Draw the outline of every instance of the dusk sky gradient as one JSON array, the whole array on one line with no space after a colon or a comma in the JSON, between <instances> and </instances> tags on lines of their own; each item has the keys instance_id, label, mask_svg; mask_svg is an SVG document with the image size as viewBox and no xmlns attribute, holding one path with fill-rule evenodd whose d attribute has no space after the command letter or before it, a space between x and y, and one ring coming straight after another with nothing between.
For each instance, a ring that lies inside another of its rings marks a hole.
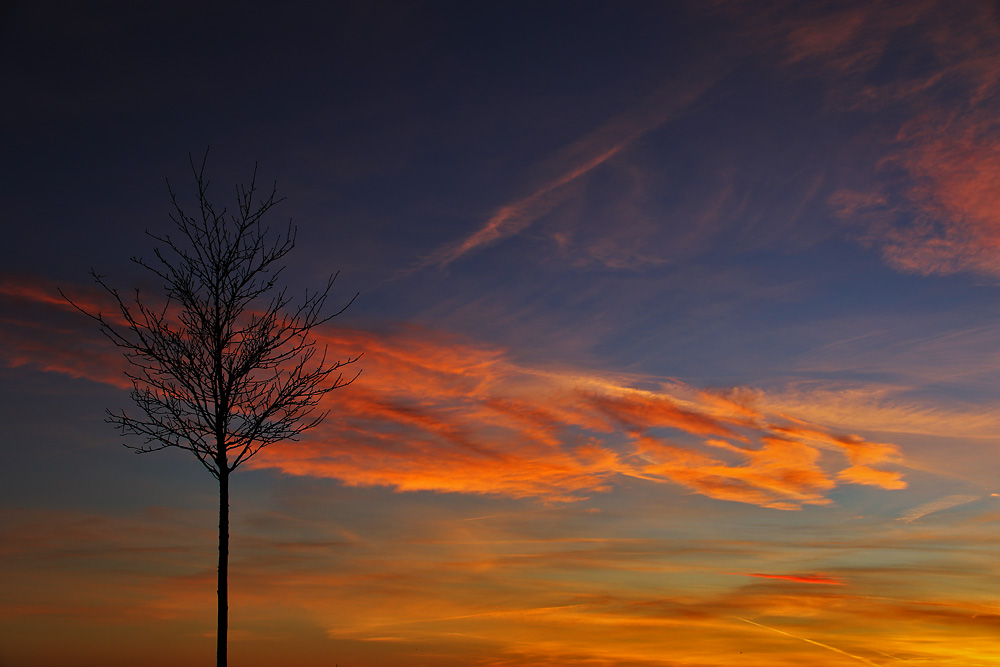
<instances>
[{"instance_id":1,"label":"dusk sky gradient","mask_svg":"<svg viewBox=\"0 0 1000 667\"><path fill-rule=\"evenodd\" d=\"M292 218L299 236L283 277L293 295L320 287L338 270L332 304L356 303L316 333L334 359L363 354L358 381L327 396L330 418L299 441L271 445L238 470L231 483L230 664L236 667L697 667L1000 666L1000 3L985 0L827 1L760 0L544 1L525 2L133 3L16 3L0 15L4 69L0 350L0 666L214 665L218 486L192 455L176 449L136 457L104 420L104 409L130 408L123 357L58 291L96 310L109 305L88 271L156 300L160 284L128 259L148 256L170 224L166 177L183 200L193 195L188 154L205 154L214 202L235 207L235 187L254 172L286 197L270 218L278 229Z\"/></svg>"}]
</instances>

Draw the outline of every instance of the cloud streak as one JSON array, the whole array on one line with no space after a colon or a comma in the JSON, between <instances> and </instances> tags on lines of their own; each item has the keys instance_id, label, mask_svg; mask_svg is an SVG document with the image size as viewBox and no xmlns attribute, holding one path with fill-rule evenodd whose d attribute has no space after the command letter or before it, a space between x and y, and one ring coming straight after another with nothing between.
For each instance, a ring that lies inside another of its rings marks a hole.
<instances>
[{"instance_id":1,"label":"cloud streak","mask_svg":"<svg viewBox=\"0 0 1000 667\"><path fill-rule=\"evenodd\" d=\"M795 639L823 648L848 657L865 664L871 665L874 667L879 667L878 663L876 663L864 657L853 654L836 647L803 637L772 627L746 619L737 617L737 620Z\"/></svg>"},{"instance_id":2,"label":"cloud streak","mask_svg":"<svg viewBox=\"0 0 1000 667\"><path fill-rule=\"evenodd\" d=\"M446 245L431 253L420 262L418 269L433 266L444 268L472 252L518 234L549 213L574 194L574 185L579 185L585 177L630 147L644 136L680 115L703 94L710 82L704 81L695 85L687 84L687 89L677 88L658 92L631 110L617 115L561 150L547 160L545 166L550 176L535 187L531 193L501 206L475 231L458 241Z\"/></svg>"},{"instance_id":3,"label":"cloud streak","mask_svg":"<svg viewBox=\"0 0 1000 667\"><path fill-rule=\"evenodd\" d=\"M918 506L905 513L899 520L905 523L911 523L928 515L978 500L979 496L956 494L925 503Z\"/></svg>"}]
</instances>

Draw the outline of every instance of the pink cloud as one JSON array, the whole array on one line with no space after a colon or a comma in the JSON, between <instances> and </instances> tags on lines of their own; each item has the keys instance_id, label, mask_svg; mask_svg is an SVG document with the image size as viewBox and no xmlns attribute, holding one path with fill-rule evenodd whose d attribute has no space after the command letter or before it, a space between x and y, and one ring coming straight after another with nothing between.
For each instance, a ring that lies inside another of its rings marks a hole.
<instances>
[{"instance_id":1,"label":"pink cloud","mask_svg":"<svg viewBox=\"0 0 1000 667\"><path fill-rule=\"evenodd\" d=\"M917 208L918 216L910 225L893 227L885 232L883 252L888 262L901 270L925 274L943 274L965 271L1000 276L1000 138L1000 123L991 115L987 117L969 116L948 122L940 118L923 118L912 121L900 134L902 149L899 162L912 179L907 195Z\"/></svg>"},{"instance_id":2,"label":"pink cloud","mask_svg":"<svg viewBox=\"0 0 1000 667\"><path fill-rule=\"evenodd\" d=\"M989 3L947 3L936 0L921 0L908 3L877 2L845 8L819 16L788 19L786 46L789 63L814 66L824 73L838 105L859 109L900 105L908 118L886 143L888 152L879 165L880 186L866 189L842 189L829 199L838 217L866 226L863 239L879 248L886 262L900 271L929 275L968 272L1000 276L1000 126L996 97L1000 75L1000 30ZM881 62L903 47L893 41L899 38L915 53L924 53L928 62L922 67L903 68L887 77L866 78Z\"/></svg>"}]
</instances>

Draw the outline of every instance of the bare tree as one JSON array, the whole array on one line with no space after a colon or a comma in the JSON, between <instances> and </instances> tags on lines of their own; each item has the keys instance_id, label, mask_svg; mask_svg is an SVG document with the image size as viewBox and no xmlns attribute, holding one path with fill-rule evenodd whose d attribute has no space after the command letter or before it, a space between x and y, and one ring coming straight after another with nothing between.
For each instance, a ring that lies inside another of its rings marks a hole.
<instances>
[{"instance_id":1,"label":"bare tree","mask_svg":"<svg viewBox=\"0 0 1000 667\"><path fill-rule=\"evenodd\" d=\"M359 359L329 360L325 349L319 350L311 331L344 311L357 295L336 313L324 314L324 307L337 274L331 276L323 290L306 294L298 306L276 282L285 267L280 263L294 247L296 231L290 222L284 231L273 235L262 219L279 201L275 187L262 198L256 188L256 166L249 186L237 186L238 211L217 211L209 201L204 159L199 167L190 160L197 187L197 212L186 214L168 181L175 235L146 233L161 245L154 249L155 260L131 259L163 281L163 302L146 301L137 290L129 300L92 270L93 277L117 304L112 315L90 312L63 295L71 304L97 322L102 333L124 352L132 385L131 397L139 408L138 416L109 410L107 420L126 435L143 437L143 445L125 445L141 454L173 447L190 451L219 482L219 531L217 660L220 667L227 663L229 516L229 475L268 444L296 438L328 416L315 408L326 393L349 384L339 369Z\"/></svg>"}]
</instances>

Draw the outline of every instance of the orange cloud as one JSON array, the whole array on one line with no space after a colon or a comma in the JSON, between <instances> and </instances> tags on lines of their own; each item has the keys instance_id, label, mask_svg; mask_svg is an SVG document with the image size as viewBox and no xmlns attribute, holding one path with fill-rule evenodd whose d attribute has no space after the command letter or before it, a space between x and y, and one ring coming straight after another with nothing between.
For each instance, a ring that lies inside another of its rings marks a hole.
<instances>
[{"instance_id":1,"label":"orange cloud","mask_svg":"<svg viewBox=\"0 0 1000 667\"><path fill-rule=\"evenodd\" d=\"M76 378L86 378L125 389L132 386L124 374L126 364L121 354L94 331L86 331L85 318L63 299L55 285L26 277L4 276L0 280L0 301L4 313L0 330L0 359L9 366L15 367L29 365L44 371L57 372ZM77 290L81 295L78 301L81 306L93 310L112 310L91 290Z\"/></svg>"},{"instance_id":2,"label":"orange cloud","mask_svg":"<svg viewBox=\"0 0 1000 667\"><path fill-rule=\"evenodd\" d=\"M851 465L838 473L839 477L845 481L862 484L867 484L889 489L898 489L905 488L906 484L898 473L880 470L871 467L872 464L899 460L899 452L895 445L868 441L855 435L834 435L810 426L797 420L793 420L793 425L771 425L771 429L800 442L814 443L822 447L838 449L846 455Z\"/></svg>"},{"instance_id":3,"label":"orange cloud","mask_svg":"<svg viewBox=\"0 0 1000 667\"><path fill-rule=\"evenodd\" d=\"M837 485L817 464L819 453L817 449L787 440L764 436L762 448L756 449L745 449L718 442L712 444L740 454L738 462L730 463L683 448L663 445L649 438L644 438L640 445L640 453L652 462L642 467L642 472L646 475L679 483L707 496L779 509L796 509L803 504L826 504L830 502L823 494Z\"/></svg>"},{"instance_id":4,"label":"orange cloud","mask_svg":"<svg viewBox=\"0 0 1000 667\"><path fill-rule=\"evenodd\" d=\"M635 392L622 395L598 394L589 396L585 399L601 412L619 424L625 431L643 431L652 427L669 427L700 435L706 435L739 437L719 420L706 414L680 407L672 397L648 392Z\"/></svg>"},{"instance_id":5,"label":"orange cloud","mask_svg":"<svg viewBox=\"0 0 1000 667\"><path fill-rule=\"evenodd\" d=\"M299 442L272 444L249 463L291 474L333 478L354 486L384 485L403 491L425 490L540 498L552 502L568 501L609 490L621 476L674 484L709 497L783 509L829 503L826 493L844 481L897 489L905 486L898 473L873 467L900 462L894 445L870 442L857 436L833 434L816 425L759 409L750 390L702 391L674 381L659 382L656 390L636 389L632 377L521 365L506 350L409 325L381 332L329 327L317 333L333 359L364 353L363 374L348 388L328 395L323 406L331 412L326 422ZM18 303L36 308L31 323L45 335L23 335L23 323L3 328L6 361L122 386L121 361L81 316L58 328L45 323L63 319L66 311L41 294L33 301L19 292ZM841 457L823 455L832 449Z\"/></svg>"},{"instance_id":6,"label":"orange cloud","mask_svg":"<svg viewBox=\"0 0 1000 667\"><path fill-rule=\"evenodd\" d=\"M830 502L824 495L841 481L900 489L902 483L897 473L877 470L870 465L899 461L896 447L835 434L753 410L749 392L706 393L675 382L662 383L658 391L634 389L627 378L527 367L516 363L502 348L487 348L438 332L405 327L393 332L332 331L326 340L338 355L364 350L365 371L350 390L331 396L332 419L302 443L281 443L263 451L253 464L295 474L332 477L354 485L385 485L400 489L496 494L564 501L609 489L618 475L672 483L711 497L784 509ZM820 455L829 448L840 452L850 465L840 467Z\"/></svg>"}]
</instances>

